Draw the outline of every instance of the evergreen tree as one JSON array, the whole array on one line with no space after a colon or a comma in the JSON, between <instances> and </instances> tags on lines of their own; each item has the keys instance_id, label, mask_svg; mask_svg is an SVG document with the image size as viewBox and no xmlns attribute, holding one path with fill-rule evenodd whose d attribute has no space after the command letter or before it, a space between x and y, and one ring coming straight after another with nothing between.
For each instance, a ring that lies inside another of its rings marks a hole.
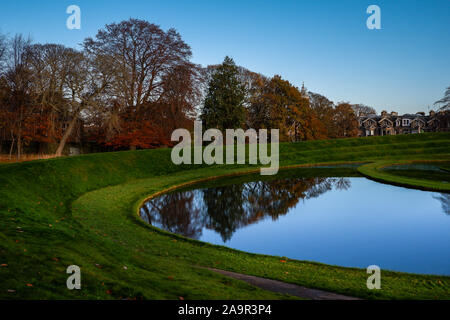
<instances>
[{"instance_id":1,"label":"evergreen tree","mask_svg":"<svg viewBox=\"0 0 450 320\"><path fill-rule=\"evenodd\" d=\"M219 130L240 128L243 127L245 120L245 110L244 103L246 94L245 89L239 78L239 70L232 59L227 56L222 63L213 74L208 84L208 91L203 106L201 119L206 128L218 128Z\"/></svg>"}]
</instances>

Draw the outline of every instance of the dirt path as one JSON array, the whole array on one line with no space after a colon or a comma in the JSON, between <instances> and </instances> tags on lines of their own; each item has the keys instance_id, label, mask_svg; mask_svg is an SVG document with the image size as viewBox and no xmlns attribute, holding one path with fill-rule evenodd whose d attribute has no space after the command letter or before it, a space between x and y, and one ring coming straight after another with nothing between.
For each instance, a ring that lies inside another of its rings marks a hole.
<instances>
[{"instance_id":1,"label":"dirt path","mask_svg":"<svg viewBox=\"0 0 450 320\"><path fill-rule=\"evenodd\" d=\"M314 289L312 289L297 285L269 279L254 276L246 275L228 271L211 268L205 268L207 269L221 274L235 279L244 281L250 284L258 287L263 289L284 294L287 294L307 299L318 300L361 300L358 298L347 296L325 291Z\"/></svg>"}]
</instances>

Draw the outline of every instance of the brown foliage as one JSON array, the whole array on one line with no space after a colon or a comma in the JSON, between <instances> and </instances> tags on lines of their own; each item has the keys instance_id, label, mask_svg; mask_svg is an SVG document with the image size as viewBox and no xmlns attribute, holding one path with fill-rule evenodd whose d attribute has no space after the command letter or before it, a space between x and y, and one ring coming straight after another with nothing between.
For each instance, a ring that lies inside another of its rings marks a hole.
<instances>
[{"instance_id":1,"label":"brown foliage","mask_svg":"<svg viewBox=\"0 0 450 320\"><path fill-rule=\"evenodd\" d=\"M250 101L249 114L250 125L255 129L266 128L280 129L280 141L295 141L317 139L321 139L326 137L325 128L312 108L309 103L309 99L306 94L290 83L279 76L276 76L269 80L260 77L254 82L253 93L253 97Z\"/></svg>"},{"instance_id":2,"label":"brown foliage","mask_svg":"<svg viewBox=\"0 0 450 320\"><path fill-rule=\"evenodd\" d=\"M93 38L87 38L81 51L55 44L35 44L19 35L7 42L0 34L0 148L6 146L20 158L25 146L35 144L57 146L55 154L61 155L67 143L85 141L111 149L150 148L171 145L170 136L174 129L181 128L191 129L207 92L205 85L221 67L217 65L203 69L191 62L191 50L175 29L164 31L157 25L138 19L130 19L117 23L108 24ZM270 78L235 65L237 77L233 78L241 90L238 109L232 102L229 109L237 110L233 117L239 120L239 127L245 121L244 126L256 129L280 129L280 141L296 141L316 139L349 137L357 135L357 121L351 105L343 102L337 106L323 96L307 92L305 88L300 89L278 76ZM370 108L360 105L353 108L359 112L370 112ZM225 118L230 112L225 112L218 118ZM229 81L224 80L223 87L228 87ZM237 92L229 89L230 96ZM218 108L214 102L211 108Z\"/></svg>"},{"instance_id":3,"label":"brown foliage","mask_svg":"<svg viewBox=\"0 0 450 320\"><path fill-rule=\"evenodd\" d=\"M334 113L335 131L333 137L335 138L356 137L358 134L358 123L357 118L353 110L351 104L343 102L337 105Z\"/></svg>"}]
</instances>

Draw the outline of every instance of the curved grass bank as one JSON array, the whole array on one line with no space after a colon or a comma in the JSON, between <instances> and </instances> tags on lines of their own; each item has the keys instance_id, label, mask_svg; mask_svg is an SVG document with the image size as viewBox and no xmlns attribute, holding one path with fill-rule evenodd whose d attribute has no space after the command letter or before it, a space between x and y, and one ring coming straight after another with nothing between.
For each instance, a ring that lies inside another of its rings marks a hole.
<instances>
[{"instance_id":1,"label":"curved grass bank","mask_svg":"<svg viewBox=\"0 0 450 320\"><path fill-rule=\"evenodd\" d=\"M425 172L417 174L415 177L409 177L397 173L387 172L383 169L398 165L407 165L419 163L424 163L424 160L416 161L412 160L392 161L388 161L384 160L366 164L359 167L358 170L364 176L377 181L394 185L429 191L443 192L450 193L450 184L445 181L441 181L437 178L430 178ZM430 160L426 163L441 163L438 161ZM440 169L443 170L447 169Z\"/></svg>"},{"instance_id":2,"label":"curved grass bank","mask_svg":"<svg viewBox=\"0 0 450 320\"><path fill-rule=\"evenodd\" d=\"M150 195L187 182L257 169L249 166L174 166L170 160L170 149L151 150L88 155L15 164L0 164L0 299L110 299L126 298L165 299L261 299L292 298L262 290L198 267L211 267L279 280L363 298L450 299L450 277L418 275L382 271L382 290L371 291L366 288L367 273L364 269L345 268L246 253L187 239L155 229L141 221L135 213L141 202ZM281 166L311 165L316 163L349 162L365 162L397 159L422 160L433 159L450 160L450 133L316 141L280 145ZM82 274L82 290L71 290L66 289L66 267L74 264L80 266ZM336 174L323 167L308 174Z\"/></svg>"}]
</instances>

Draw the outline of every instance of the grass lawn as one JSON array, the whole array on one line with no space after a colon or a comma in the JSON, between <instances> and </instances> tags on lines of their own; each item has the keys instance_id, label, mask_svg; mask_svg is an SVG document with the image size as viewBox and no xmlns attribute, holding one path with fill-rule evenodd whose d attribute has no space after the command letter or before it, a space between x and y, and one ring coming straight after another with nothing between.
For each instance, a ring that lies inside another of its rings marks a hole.
<instances>
[{"instance_id":1,"label":"grass lawn","mask_svg":"<svg viewBox=\"0 0 450 320\"><path fill-rule=\"evenodd\" d=\"M395 185L408 187L425 190L443 192L450 192L450 173L444 169L449 163L449 162L438 160L431 160L427 161L423 160L390 160L384 160L363 165L358 168L359 172L365 176L374 180ZM418 168L423 167L423 169Z\"/></svg>"},{"instance_id":2,"label":"grass lawn","mask_svg":"<svg viewBox=\"0 0 450 320\"><path fill-rule=\"evenodd\" d=\"M141 221L137 213L140 204L149 196L197 181L228 175L233 175L256 170L256 166L239 165L225 166L188 165L176 166L171 163L169 149L85 155L74 157L0 165L0 299L117 299L122 298L169 299L283 299L291 297L269 292L197 267L211 267L279 280L369 299L450 299L450 277L410 274L382 271L382 289L373 291L366 288L367 273L364 269L346 268L284 258L251 254L188 239L156 229ZM450 161L450 133L412 135L316 141L285 144L280 144L280 160L283 167L319 164L369 162L386 164L394 161L402 163L412 160L433 160ZM298 169L306 176L358 176L356 166L334 169L322 164L321 168ZM82 274L82 290L69 291L66 287L66 267L73 264L80 266ZM432 188L441 187L438 181L417 179L419 185L428 182ZM376 165L369 174L382 172ZM279 172L280 176L289 174L288 170ZM232 179L251 179L242 175ZM412 178L395 176L400 180Z\"/></svg>"},{"instance_id":3,"label":"grass lawn","mask_svg":"<svg viewBox=\"0 0 450 320\"><path fill-rule=\"evenodd\" d=\"M405 165L406 169L400 169L389 167L382 169L386 172L390 174L410 178L417 178L427 180L440 181L438 182L450 183L450 172L440 169L441 165L443 167L447 166L445 162L440 165L438 165L437 169L417 169L414 167L408 169L409 165ZM402 167L404 166L399 166Z\"/></svg>"}]
</instances>

